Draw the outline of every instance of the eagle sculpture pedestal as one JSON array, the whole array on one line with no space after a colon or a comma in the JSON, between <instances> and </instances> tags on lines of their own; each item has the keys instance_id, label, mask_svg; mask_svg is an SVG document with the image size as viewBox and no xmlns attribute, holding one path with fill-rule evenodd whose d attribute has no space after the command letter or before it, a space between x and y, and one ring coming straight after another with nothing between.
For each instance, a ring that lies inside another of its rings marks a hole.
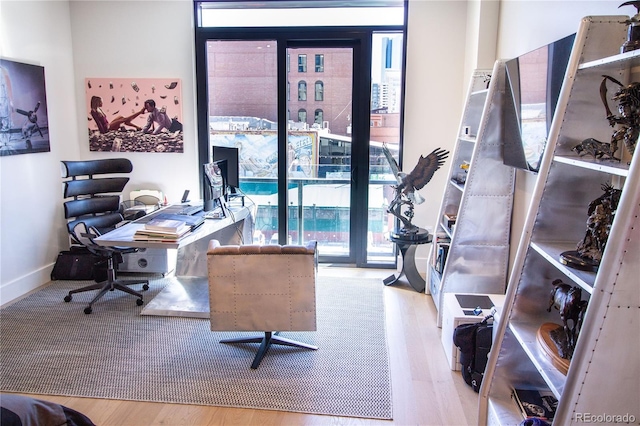
<instances>
[{"instance_id":1,"label":"eagle sculpture pedestal","mask_svg":"<svg viewBox=\"0 0 640 426\"><path fill-rule=\"evenodd\" d=\"M417 245L431 243L432 237L427 230L417 227L411 223L414 216L414 204L419 204L425 201L418 193L430 180L435 172L442 166L449 153L447 150L437 148L425 157L421 155L415 168L408 174L402 173L395 159L384 143L383 152L388 161L390 168L398 183L395 188L395 196L386 210L398 219L402 225L389 235L389 239L397 245L401 252L403 261L402 269L399 275L391 275L383 280L384 285L390 285L396 283L404 274L415 291L424 292L426 284L425 279L419 274L415 264L415 251Z\"/></svg>"},{"instance_id":2,"label":"eagle sculpture pedestal","mask_svg":"<svg viewBox=\"0 0 640 426\"><path fill-rule=\"evenodd\" d=\"M415 232L403 232L402 230L390 234L389 239L397 245L402 255L402 267L401 272L397 275L392 275L384 279L383 282L386 286L394 284L404 275L407 279L412 288L419 292L424 292L426 285L426 281L418 272L415 262L415 251L418 245L432 242L432 235L426 229L420 228L416 228Z\"/></svg>"}]
</instances>

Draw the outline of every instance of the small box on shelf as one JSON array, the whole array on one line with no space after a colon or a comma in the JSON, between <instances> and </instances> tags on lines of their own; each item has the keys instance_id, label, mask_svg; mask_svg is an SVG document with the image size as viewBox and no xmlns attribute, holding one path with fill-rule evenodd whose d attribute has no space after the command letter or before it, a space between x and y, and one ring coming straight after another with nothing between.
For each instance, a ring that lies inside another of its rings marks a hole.
<instances>
[{"instance_id":1,"label":"small box on shelf","mask_svg":"<svg viewBox=\"0 0 640 426\"><path fill-rule=\"evenodd\" d=\"M455 225L456 220L457 218L457 214L456 214L447 213L443 214L443 223L445 227L451 230L453 225Z\"/></svg>"}]
</instances>

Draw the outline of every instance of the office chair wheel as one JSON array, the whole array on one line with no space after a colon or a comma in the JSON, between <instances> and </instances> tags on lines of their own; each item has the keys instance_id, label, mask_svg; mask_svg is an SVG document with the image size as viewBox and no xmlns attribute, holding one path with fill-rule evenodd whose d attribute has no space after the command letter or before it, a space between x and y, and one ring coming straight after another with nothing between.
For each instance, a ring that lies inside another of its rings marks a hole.
<instances>
[{"instance_id":1,"label":"office chair wheel","mask_svg":"<svg viewBox=\"0 0 640 426\"><path fill-rule=\"evenodd\" d=\"M144 284L143 286L143 290L147 290L149 289L149 285L148 284Z\"/></svg>"},{"instance_id":2,"label":"office chair wheel","mask_svg":"<svg viewBox=\"0 0 640 426\"><path fill-rule=\"evenodd\" d=\"M64 301L66 302L70 302L72 300L72 296L70 295L68 295L64 297Z\"/></svg>"},{"instance_id":3,"label":"office chair wheel","mask_svg":"<svg viewBox=\"0 0 640 426\"><path fill-rule=\"evenodd\" d=\"M143 299L137 299L136 302L137 306L139 306L143 305L144 301L143 303Z\"/></svg>"},{"instance_id":4,"label":"office chair wheel","mask_svg":"<svg viewBox=\"0 0 640 426\"><path fill-rule=\"evenodd\" d=\"M84 313L87 314L87 315L92 313L92 310L91 306L89 306L84 309Z\"/></svg>"}]
</instances>

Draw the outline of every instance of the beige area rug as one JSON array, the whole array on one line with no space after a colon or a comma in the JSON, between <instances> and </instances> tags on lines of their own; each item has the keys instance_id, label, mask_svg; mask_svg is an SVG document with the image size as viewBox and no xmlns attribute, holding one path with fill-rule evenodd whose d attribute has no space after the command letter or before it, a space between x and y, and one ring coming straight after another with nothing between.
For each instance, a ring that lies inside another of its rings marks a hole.
<instances>
[{"instance_id":1,"label":"beige area rug","mask_svg":"<svg viewBox=\"0 0 640 426\"><path fill-rule=\"evenodd\" d=\"M0 311L0 391L143 401L237 407L380 419L392 419L391 385L385 331L382 286L381 280L318 277L318 332L282 332L282 336L319 346L319 350L311 351L279 346L272 347L257 370L249 369L258 345L227 345L219 343L220 339L252 335L256 333L215 333L210 331L208 319L141 315L133 297L119 292L110 292L94 307L92 315L84 315L83 310L92 293L76 294L69 304L62 300L69 290L88 284L84 282L59 281ZM152 281L144 300L150 300L171 282L173 278L159 278Z\"/></svg>"}]
</instances>

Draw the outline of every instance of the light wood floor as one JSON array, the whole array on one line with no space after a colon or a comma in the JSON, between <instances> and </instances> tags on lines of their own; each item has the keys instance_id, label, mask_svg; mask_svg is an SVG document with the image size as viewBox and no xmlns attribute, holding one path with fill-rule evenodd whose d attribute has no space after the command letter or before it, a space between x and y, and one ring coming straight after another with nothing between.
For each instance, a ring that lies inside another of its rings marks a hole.
<instances>
[{"instance_id":1,"label":"light wood floor","mask_svg":"<svg viewBox=\"0 0 640 426\"><path fill-rule=\"evenodd\" d=\"M464 383L460 374L449 369L440 340L440 330L436 325L436 310L430 296L416 292L406 283L401 282L389 287L384 287L387 333L392 381L393 409L393 421L326 416L263 410L110 400L46 395L29 395L34 397L59 403L84 413L98 426L209 425L440 425L477 425L477 411L478 395ZM321 266L318 273L322 275L343 277L347 276L384 278L391 274L391 270L358 269L333 266Z\"/></svg>"}]
</instances>

